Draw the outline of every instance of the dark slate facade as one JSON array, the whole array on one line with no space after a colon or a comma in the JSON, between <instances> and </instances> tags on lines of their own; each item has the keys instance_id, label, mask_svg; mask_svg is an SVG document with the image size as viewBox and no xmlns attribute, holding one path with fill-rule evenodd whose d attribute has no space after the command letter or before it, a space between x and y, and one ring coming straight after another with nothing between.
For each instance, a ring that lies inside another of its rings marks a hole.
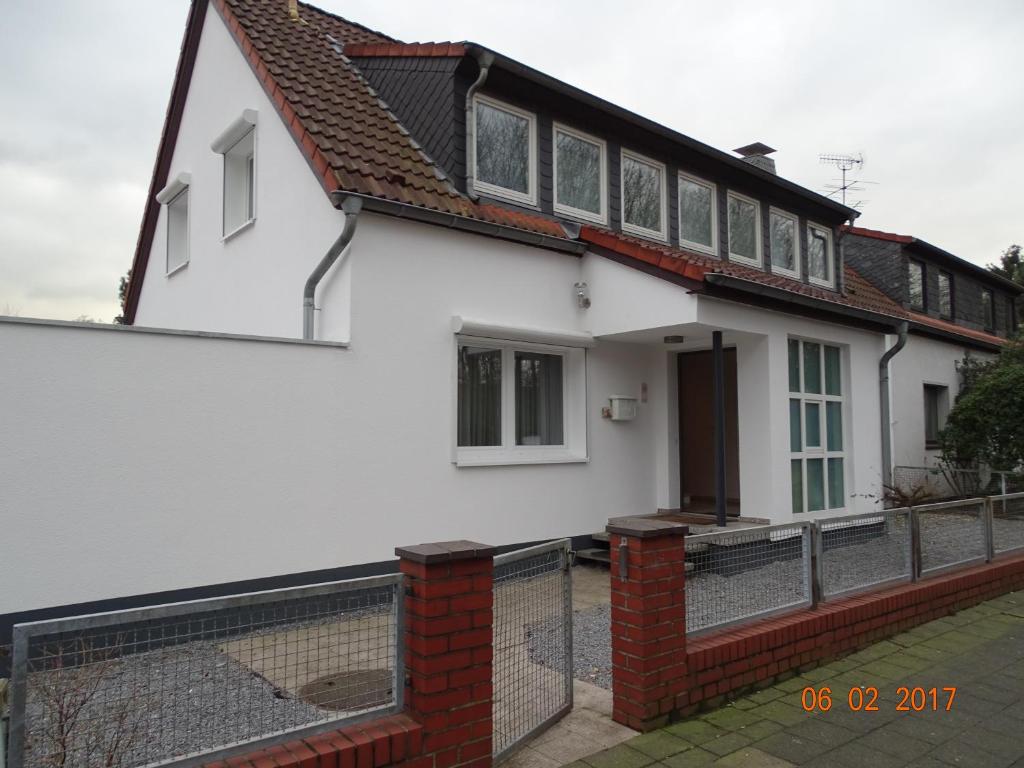
<instances>
[{"instance_id":1,"label":"dark slate facade","mask_svg":"<svg viewBox=\"0 0 1024 768\"><path fill-rule=\"evenodd\" d=\"M1003 338L1015 332L1013 313L1020 294L995 276L985 276L985 270L919 241L899 242L850 232L843 235L844 259L867 280L905 307L909 308L909 264L912 259L925 266L925 314L931 317L945 319L966 328L995 333ZM940 313L939 273L944 272L951 276L952 318L942 318ZM994 298L994 327L986 327L983 314L982 293L986 289L991 290Z\"/></svg>"}]
</instances>

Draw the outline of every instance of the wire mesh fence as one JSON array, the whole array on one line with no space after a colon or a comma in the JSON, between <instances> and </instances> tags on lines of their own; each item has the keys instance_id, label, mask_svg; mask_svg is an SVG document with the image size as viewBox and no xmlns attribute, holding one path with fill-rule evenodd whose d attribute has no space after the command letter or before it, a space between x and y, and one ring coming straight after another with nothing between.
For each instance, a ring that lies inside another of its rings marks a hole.
<instances>
[{"instance_id":1,"label":"wire mesh fence","mask_svg":"<svg viewBox=\"0 0 1024 768\"><path fill-rule=\"evenodd\" d=\"M986 500L978 498L913 507L913 511L917 522L919 543L919 573L925 575L952 568L986 561L988 554L988 537L986 515Z\"/></svg>"},{"instance_id":2,"label":"wire mesh fence","mask_svg":"<svg viewBox=\"0 0 1024 768\"><path fill-rule=\"evenodd\" d=\"M61 766L65 768L129 768L158 764L175 764L201 756L211 760L289 735L315 732L342 722L401 709L402 623L401 575L394 575L21 625L14 628L10 760L11 768Z\"/></svg>"},{"instance_id":3,"label":"wire mesh fence","mask_svg":"<svg viewBox=\"0 0 1024 768\"><path fill-rule=\"evenodd\" d=\"M1024 492L1024 475L1005 471L962 469L940 466L925 467L915 466L895 466L893 473L893 486L899 496L903 497L903 504L960 497L982 496L1007 493Z\"/></svg>"},{"instance_id":4,"label":"wire mesh fence","mask_svg":"<svg viewBox=\"0 0 1024 768\"><path fill-rule=\"evenodd\" d=\"M809 522L687 536L686 541L686 625L688 634L704 632L721 626L810 605L812 601L810 569L811 539Z\"/></svg>"},{"instance_id":5,"label":"wire mesh fence","mask_svg":"<svg viewBox=\"0 0 1024 768\"><path fill-rule=\"evenodd\" d=\"M992 522L992 546L994 554L998 555L1018 551L1024 549L1024 492L991 497L989 501L991 506Z\"/></svg>"},{"instance_id":6,"label":"wire mesh fence","mask_svg":"<svg viewBox=\"0 0 1024 768\"><path fill-rule=\"evenodd\" d=\"M826 599L849 593L877 587L884 584L913 578L911 513L907 508L882 512L830 518L816 522L816 560L822 599Z\"/></svg>"},{"instance_id":7,"label":"wire mesh fence","mask_svg":"<svg viewBox=\"0 0 1024 768\"><path fill-rule=\"evenodd\" d=\"M572 592L569 541L563 540L500 555L495 558L494 583L494 711L494 756L500 757L515 749L528 736L560 717L572 707Z\"/></svg>"}]
</instances>

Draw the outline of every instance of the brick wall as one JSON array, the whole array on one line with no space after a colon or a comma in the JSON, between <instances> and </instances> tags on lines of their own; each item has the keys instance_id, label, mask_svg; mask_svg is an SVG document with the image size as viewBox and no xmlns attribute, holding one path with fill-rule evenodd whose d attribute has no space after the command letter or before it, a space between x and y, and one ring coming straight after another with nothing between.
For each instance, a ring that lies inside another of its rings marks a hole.
<instances>
[{"instance_id":1,"label":"brick wall","mask_svg":"<svg viewBox=\"0 0 1024 768\"><path fill-rule=\"evenodd\" d=\"M613 521L608 527L612 543L612 624L614 720L639 730L648 730L703 708L711 708L752 688L762 687L905 630L1024 586L1024 555L878 591L822 603L818 607L752 623L688 641L678 618L685 624L685 579L670 564L671 556L683 568L683 539L670 523L658 523L659 530L641 528L638 521ZM617 548L625 540L630 564L624 577L619 574ZM669 627L679 634L670 636Z\"/></svg>"}]
</instances>

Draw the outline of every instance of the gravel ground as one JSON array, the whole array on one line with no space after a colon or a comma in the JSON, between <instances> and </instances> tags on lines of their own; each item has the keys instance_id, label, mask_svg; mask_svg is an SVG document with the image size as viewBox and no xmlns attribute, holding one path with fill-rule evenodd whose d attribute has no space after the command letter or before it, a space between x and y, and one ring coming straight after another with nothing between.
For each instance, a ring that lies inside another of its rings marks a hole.
<instances>
[{"instance_id":1,"label":"gravel ground","mask_svg":"<svg viewBox=\"0 0 1024 768\"><path fill-rule=\"evenodd\" d=\"M1024 547L1024 517L995 517L993 521L993 535L996 552ZM999 512L997 503L995 512Z\"/></svg>"}]
</instances>

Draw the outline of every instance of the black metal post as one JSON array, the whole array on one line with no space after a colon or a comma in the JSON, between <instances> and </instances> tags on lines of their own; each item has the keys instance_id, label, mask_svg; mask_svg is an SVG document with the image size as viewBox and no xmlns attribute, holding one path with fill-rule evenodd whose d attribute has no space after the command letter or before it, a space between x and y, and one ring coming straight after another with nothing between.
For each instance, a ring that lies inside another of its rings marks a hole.
<instances>
[{"instance_id":1,"label":"black metal post","mask_svg":"<svg viewBox=\"0 0 1024 768\"><path fill-rule=\"evenodd\" d=\"M719 527L726 527L726 466L725 443L725 419L724 366L722 340L722 331L713 331L713 384L715 480L715 500L716 522Z\"/></svg>"}]
</instances>

